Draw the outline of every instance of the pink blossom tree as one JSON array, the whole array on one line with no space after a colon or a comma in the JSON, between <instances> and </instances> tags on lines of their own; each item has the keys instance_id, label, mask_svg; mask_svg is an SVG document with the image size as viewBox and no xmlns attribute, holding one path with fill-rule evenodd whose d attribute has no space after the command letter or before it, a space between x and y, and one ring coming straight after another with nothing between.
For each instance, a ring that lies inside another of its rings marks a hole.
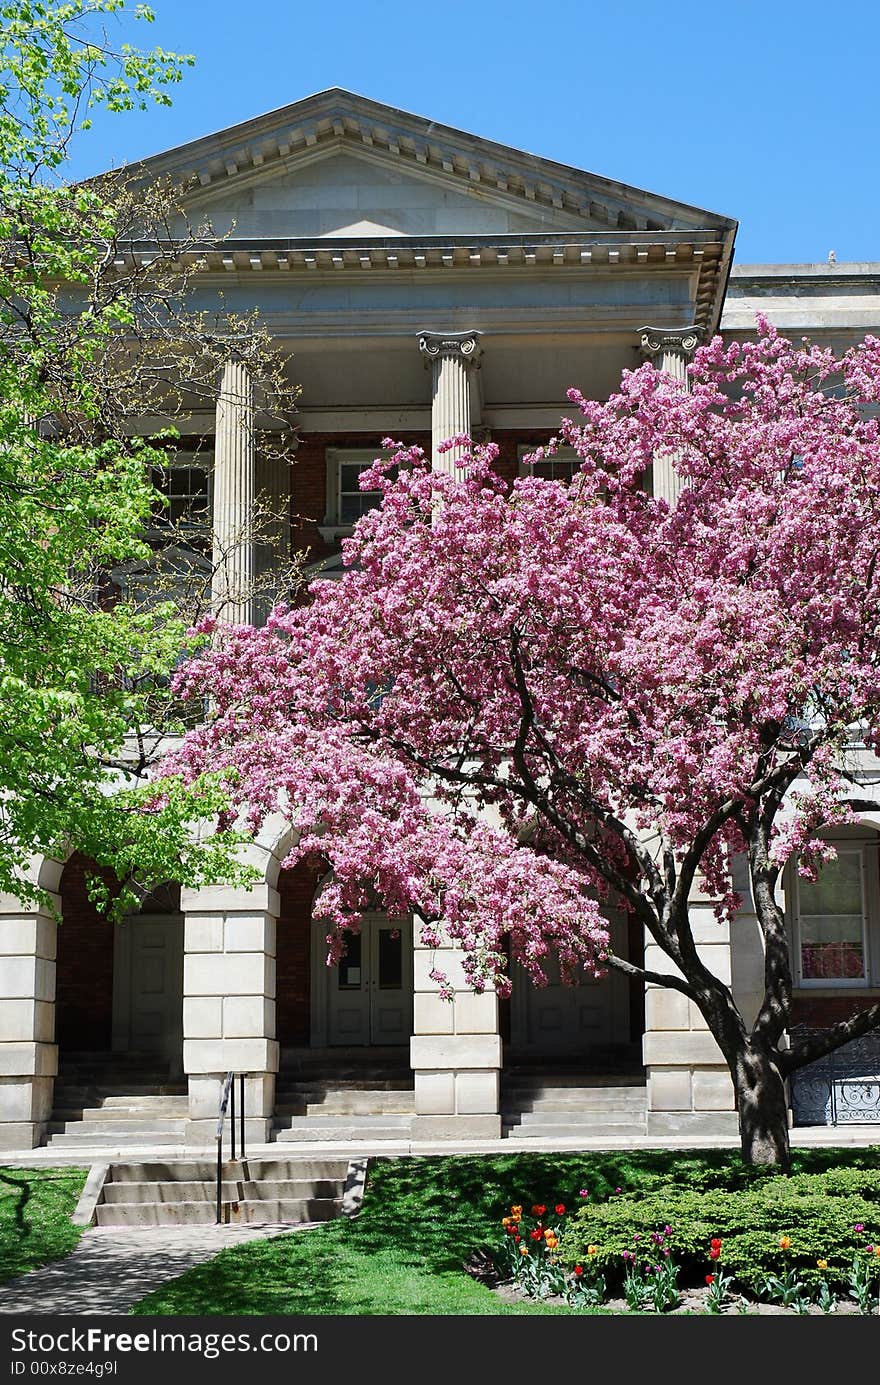
<instances>
[{"instance_id":1,"label":"pink blossom tree","mask_svg":"<svg viewBox=\"0 0 880 1385\"><path fill-rule=\"evenodd\" d=\"M840 359L817 347L795 348L761 320L755 344L707 344L694 358L690 392L648 365L626 375L607 404L569 393L581 418L562 422L560 437L582 460L571 484L526 476L507 487L494 472L495 446L470 446L454 477L433 471L419 449L399 446L361 482L385 496L346 542L342 580L314 582L307 605L276 609L266 627L221 630L180 676L183 692L212 699L213 716L165 767L189 784L207 771L228 771L232 803L254 829L268 813L285 812L300 834L287 864L318 851L331 868L315 913L329 922L331 959L367 907L414 915L429 946L444 933L459 942L471 986L509 990L508 951L540 985L551 956L570 980L611 968L686 995L700 1010L728 1065L736 1092L744 1157L751 1162L788 1165L785 1079L799 1067L880 1024L880 1003L787 1048L794 982L778 883L789 856L810 876L833 853L820 831L854 820L862 791L850 748L855 732L863 759L880 748L880 427L867 406L880 400L880 340L869 339ZM697 884L717 898L716 915L737 924L731 865L735 854L746 857L766 956L763 1000L755 1019L740 1012L729 985L705 964L693 936L687 901ZM641 924L669 961L654 971L612 952L602 905L610 896ZM660 453L672 457L683 487L677 504L650 495L651 462Z\"/></svg>"}]
</instances>

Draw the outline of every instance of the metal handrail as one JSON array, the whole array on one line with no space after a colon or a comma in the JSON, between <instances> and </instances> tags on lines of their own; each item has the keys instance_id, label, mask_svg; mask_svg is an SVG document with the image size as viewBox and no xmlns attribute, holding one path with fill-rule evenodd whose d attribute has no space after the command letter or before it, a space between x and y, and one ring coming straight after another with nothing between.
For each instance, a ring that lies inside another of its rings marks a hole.
<instances>
[{"instance_id":1,"label":"metal handrail","mask_svg":"<svg viewBox=\"0 0 880 1385\"><path fill-rule=\"evenodd\" d=\"M216 1131L217 1151L216 1195L216 1221L219 1225L222 1220L222 1147L224 1126L228 1107L230 1115L230 1157L233 1162L236 1158L235 1109L235 1071L227 1071L221 1092L220 1107ZM245 1157L245 1079L246 1073L238 1074L240 1081L240 1157L243 1161Z\"/></svg>"}]
</instances>

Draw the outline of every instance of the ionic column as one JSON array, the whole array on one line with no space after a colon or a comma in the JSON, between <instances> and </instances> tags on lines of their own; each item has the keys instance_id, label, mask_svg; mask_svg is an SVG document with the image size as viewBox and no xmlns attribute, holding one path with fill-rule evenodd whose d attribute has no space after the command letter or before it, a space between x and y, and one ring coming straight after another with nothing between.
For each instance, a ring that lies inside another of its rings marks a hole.
<instances>
[{"instance_id":1,"label":"ionic column","mask_svg":"<svg viewBox=\"0 0 880 1385\"><path fill-rule=\"evenodd\" d=\"M443 333L422 332L419 337L419 348L432 369L432 466L436 470L455 476L455 460L462 455L462 448L455 448L441 454L437 449L440 443L458 434L470 434L472 419L471 394L473 387L472 373L478 366L480 352L479 332Z\"/></svg>"},{"instance_id":2,"label":"ionic column","mask_svg":"<svg viewBox=\"0 0 880 1385\"><path fill-rule=\"evenodd\" d=\"M669 330L647 327L640 329L640 350L644 359L650 361L657 369L665 372L681 383L684 389L688 388L687 367L700 342L701 329L694 325ZM653 494L675 504L682 489L682 479L673 466L674 452L655 456L653 467Z\"/></svg>"},{"instance_id":3,"label":"ionic column","mask_svg":"<svg viewBox=\"0 0 880 1385\"><path fill-rule=\"evenodd\" d=\"M214 608L224 621L231 623L253 623L254 608L253 591L256 568L256 547L252 532L256 487L253 383L246 365L234 355L225 364L216 407L213 512L212 520L214 540L212 593Z\"/></svg>"}]
</instances>

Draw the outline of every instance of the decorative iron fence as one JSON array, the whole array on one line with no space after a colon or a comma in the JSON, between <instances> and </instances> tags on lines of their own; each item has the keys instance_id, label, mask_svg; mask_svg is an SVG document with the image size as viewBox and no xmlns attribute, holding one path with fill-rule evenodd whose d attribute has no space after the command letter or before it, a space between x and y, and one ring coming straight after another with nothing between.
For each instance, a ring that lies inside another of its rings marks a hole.
<instances>
[{"instance_id":1,"label":"decorative iron fence","mask_svg":"<svg viewBox=\"0 0 880 1385\"><path fill-rule=\"evenodd\" d=\"M876 1031L850 1042L823 1058L795 1072L790 1079L793 1118L795 1126L830 1125L880 1124L880 1032ZM794 1040L806 1037L817 1031L799 1026L791 1032Z\"/></svg>"}]
</instances>

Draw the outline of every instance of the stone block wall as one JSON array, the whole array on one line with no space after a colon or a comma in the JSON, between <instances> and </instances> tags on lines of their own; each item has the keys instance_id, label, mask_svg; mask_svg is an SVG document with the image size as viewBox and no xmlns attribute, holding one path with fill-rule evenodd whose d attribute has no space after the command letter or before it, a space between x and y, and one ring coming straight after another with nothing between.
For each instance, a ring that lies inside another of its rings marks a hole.
<instances>
[{"instance_id":1,"label":"stone block wall","mask_svg":"<svg viewBox=\"0 0 880 1385\"><path fill-rule=\"evenodd\" d=\"M218 887L182 891L181 906L185 916L183 1060L189 1088L189 1121L186 1140L197 1146L213 1142L225 1072L245 1073L246 1134L250 1141L266 1141L271 1127L279 1050L275 1035L275 955L279 894L264 884L249 890L228 890Z\"/></svg>"}]
</instances>

